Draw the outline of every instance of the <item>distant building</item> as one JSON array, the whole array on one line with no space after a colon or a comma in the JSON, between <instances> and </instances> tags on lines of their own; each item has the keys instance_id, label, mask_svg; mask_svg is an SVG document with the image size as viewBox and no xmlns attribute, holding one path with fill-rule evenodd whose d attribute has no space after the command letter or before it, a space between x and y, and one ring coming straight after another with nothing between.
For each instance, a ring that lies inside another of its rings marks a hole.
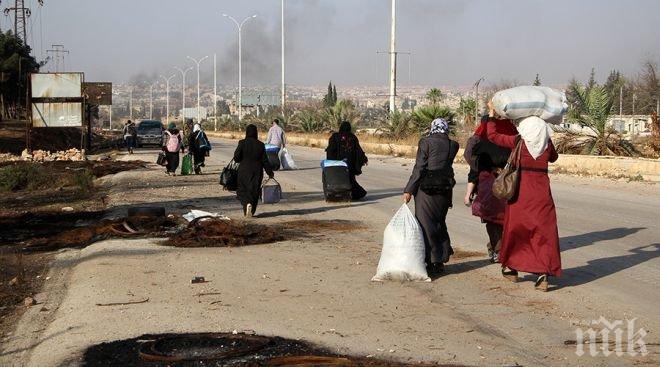
<instances>
[{"instance_id":1,"label":"distant building","mask_svg":"<svg viewBox=\"0 0 660 367\"><path fill-rule=\"evenodd\" d=\"M179 116L182 116L183 118L196 119L197 117L197 107L189 107L191 108L180 109L179 112ZM207 118L208 116L207 108L203 107L200 107L199 111L200 117L202 120Z\"/></svg>"},{"instance_id":2,"label":"distant building","mask_svg":"<svg viewBox=\"0 0 660 367\"><path fill-rule=\"evenodd\" d=\"M651 134L652 124L652 116L648 115L616 115L610 117L607 122L608 126L612 127L616 132L624 135L625 136L640 135L645 136ZM567 122L562 122L561 127L575 133L582 133L587 134L591 133L591 129L585 127L581 127L580 125Z\"/></svg>"}]
</instances>

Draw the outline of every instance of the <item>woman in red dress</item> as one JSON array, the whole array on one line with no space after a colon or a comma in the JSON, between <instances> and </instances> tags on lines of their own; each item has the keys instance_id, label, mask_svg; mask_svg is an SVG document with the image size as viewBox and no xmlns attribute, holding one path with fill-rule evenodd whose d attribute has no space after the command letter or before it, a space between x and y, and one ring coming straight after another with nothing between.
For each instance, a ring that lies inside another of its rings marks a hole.
<instances>
[{"instance_id":1,"label":"woman in red dress","mask_svg":"<svg viewBox=\"0 0 660 367\"><path fill-rule=\"evenodd\" d=\"M562 272L560 254L556 212L551 192L548 174L548 163L558 160L558 155L551 141L549 128L543 120L536 118L529 118L522 121L518 128L520 136L513 136L500 133L489 123L488 128L488 139L498 145L512 149L517 145L518 139L522 139L521 148L519 186L517 196L507 203L505 210L504 229L499 259L503 267L502 272L505 277L513 281L518 281L518 271L533 273L539 275L534 288L546 292L548 288L548 276L560 276Z\"/></svg>"}]
</instances>

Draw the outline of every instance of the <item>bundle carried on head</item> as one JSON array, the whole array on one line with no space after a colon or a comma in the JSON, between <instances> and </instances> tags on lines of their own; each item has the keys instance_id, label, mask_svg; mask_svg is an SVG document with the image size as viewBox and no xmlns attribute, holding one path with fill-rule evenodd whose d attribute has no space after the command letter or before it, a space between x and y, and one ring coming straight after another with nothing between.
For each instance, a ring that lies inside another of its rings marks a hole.
<instances>
[{"instance_id":1,"label":"bundle carried on head","mask_svg":"<svg viewBox=\"0 0 660 367\"><path fill-rule=\"evenodd\" d=\"M549 123L556 124L560 123L562 116L568 111L568 106L566 96L564 92L547 87L533 86L520 86L497 92L492 99L492 106L497 114L502 117L512 120L519 120L533 116L539 117Z\"/></svg>"}]
</instances>

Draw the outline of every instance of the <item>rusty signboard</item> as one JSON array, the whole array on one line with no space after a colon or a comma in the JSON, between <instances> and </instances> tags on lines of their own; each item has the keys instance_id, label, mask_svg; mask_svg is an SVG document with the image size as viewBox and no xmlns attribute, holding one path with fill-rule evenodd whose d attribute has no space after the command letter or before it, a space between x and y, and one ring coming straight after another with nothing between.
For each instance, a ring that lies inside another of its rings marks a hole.
<instances>
[{"instance_id":1,"label":"rusty signboard","mask_svg":"<svg viewBox=\"0 0 660 367\"><path fill-rule=\"evenodd\" d=\"M31 75L31 98L81 98L82 96L83 73L35 73Z\"/></svg>"},{"instance_id":2,"label":"rusty signboard","mask_svg":"<svg viewBox=\"0 0 660 367\"><path fill-rule=\"evenodd\" d=\"M31 87L32 127L83 127L83 106L84 102L83 89L84 75L81 73L35 73L30 75Z\"/></svg>"},{"instance_id":3,"label":"rusty signboard","mask_svg":"<svg viewBox=\"0 0 660 367\"><path fill-rule=\"evenodd\" d=\"M83 95L87 101L88 104L101 105L112 105L112 83L106 82L84 82L82 85Z\"/></svg>"}]
</instances>

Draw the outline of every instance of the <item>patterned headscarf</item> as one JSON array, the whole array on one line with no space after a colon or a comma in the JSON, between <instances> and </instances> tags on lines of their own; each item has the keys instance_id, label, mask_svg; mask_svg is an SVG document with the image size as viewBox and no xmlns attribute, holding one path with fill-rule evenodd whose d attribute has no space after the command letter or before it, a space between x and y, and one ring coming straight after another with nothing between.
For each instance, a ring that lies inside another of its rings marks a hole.
<instances>
[{"instance_id":1,"label":"patterned headscarf","mask_svg":"<svg viewBox=\"0 0 660 367\"><path fill-rule=\"evenodd\" d=\"M441 118L436 118L438 119L433 120L431 126L430 135L439 134L437 133L447 134L449 131L449 125L447 121L445 119Z\"/></svg>"}]
</instances>

